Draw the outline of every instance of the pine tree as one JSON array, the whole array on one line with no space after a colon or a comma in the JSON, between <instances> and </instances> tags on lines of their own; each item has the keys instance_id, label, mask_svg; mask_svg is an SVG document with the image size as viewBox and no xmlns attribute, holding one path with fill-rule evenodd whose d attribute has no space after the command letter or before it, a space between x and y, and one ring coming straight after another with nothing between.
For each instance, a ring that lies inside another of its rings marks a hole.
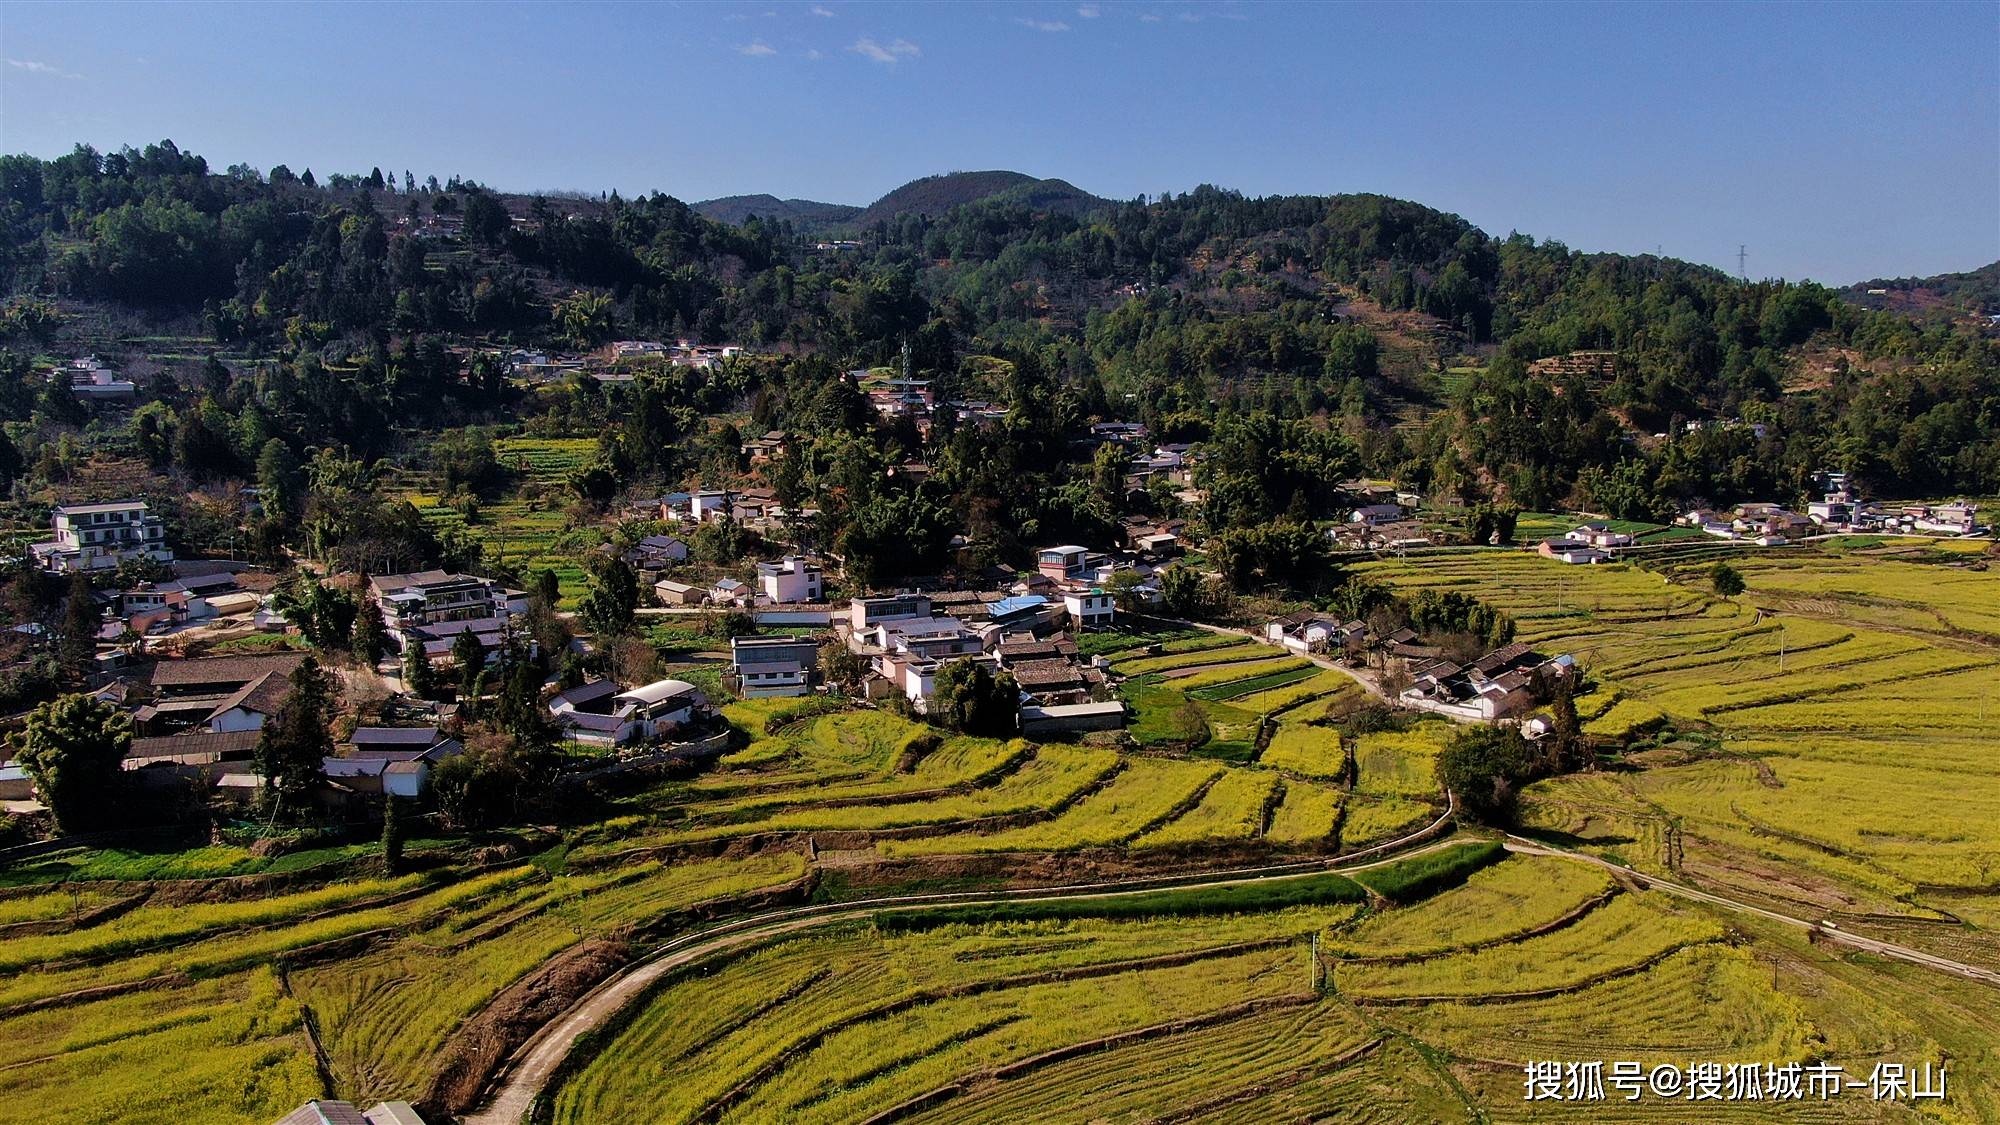
<instances>
[{"instance_id":1,"label":"pine tree","mask_svg":"<svg viewBox=\"0 0 2000 1125\"><path fill-rule=\"evenodd\" d=\"M452 655L459 679L459 690L462 700L470 700L477 696L477 680L485 668L485 650L478 638L469 628L459 633L452 646Z\"/></svg>"},{"instance_id":2,"label":"pine tree","mask_svg":"<svg viewBox=\"0 0 2000 1125\"><path fill-rule=\"evenodd\" d=\"M429 699L434 697L438 691L436 672L430 662L421 640L412 636L404 642L402 677L406 691L419 698Z\"/></svg>"},{"instance_id":3,"label":"pine tree","mask_svg":"<svg viewBox=\"0 0 2000 1125\"><path fill-rule=\"evenodd\" d=\"M392 876L400 873L403 865L403 830L400 821L399 799L392 795L386 797L381 843L384 873Z\"/></svg>"},{"instance_id":4,"label":"pine tree","mask_svg":"<svg viewBox=\"0 0 2000 1125\"><path fill-rule=\"evenodd\" d=\"M278 713L262 727L254 758L258 769L264 776L266 791L281 807L295 807L324 780L324 760L334 752L329 723L333 700L330 681L315 657L308 655L291 674L289 692Z\"/></svg>"},{"instance_id":5,"label":"pine tree","mask_svg":"<svg viewBox=\"0 0 2000 1125\"><path fill-rule=\"evenodd\" d=\"M371 668L380 661L387 648L387 637L380 614L373 605L365 604L359 607L350 641L350 648L356 658Z\"/></svg>"},{"instance_id":6,"label":"pine tree","mask_svg":"<svg viewBox=\"0 0 2000 1125\"><path fill-rule=\"evenodd\" d=\"M67 595L59 648L64 668L80 678L91 670L95 654L96 638L102 622L91 583L83 573L79 571L72 574Z\"/></svg>"}]
</instances>

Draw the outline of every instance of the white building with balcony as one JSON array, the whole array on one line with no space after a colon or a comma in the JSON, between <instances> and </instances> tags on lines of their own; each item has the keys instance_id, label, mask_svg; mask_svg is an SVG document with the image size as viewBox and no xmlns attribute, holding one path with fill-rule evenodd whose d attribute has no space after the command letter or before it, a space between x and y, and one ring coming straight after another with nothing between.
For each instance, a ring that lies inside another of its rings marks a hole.
<instances>
[{"instance_id":1,"label":"white building with balcony","mask_svg":"<svg viewBox=\"0 0 2000 1125\"><path fill-rule=\"evenodd\" d=\"M401 651L414 642L422 644L431 660L447 659L460 633L473 632L491 660L503 644L508 618L523 607L498 582L482 577L435 570L408 574L370 577L370 592L383 620L385 631Z\"/></svg>"},{"instance_id":2,"label":"white building with balcony","mask_svg":"<svg viewBox=\"0 0 2000 1125\"><path fill-rule=\"evenodd\" d=\"M165 544L163 524L141 499L102 503L59 506L52 515L53 540L31 545L30 552L37 566L58 573L113 569L125 561L143 558L163 563L171 562L174 554Z\"/></svg>"}]
</instances>

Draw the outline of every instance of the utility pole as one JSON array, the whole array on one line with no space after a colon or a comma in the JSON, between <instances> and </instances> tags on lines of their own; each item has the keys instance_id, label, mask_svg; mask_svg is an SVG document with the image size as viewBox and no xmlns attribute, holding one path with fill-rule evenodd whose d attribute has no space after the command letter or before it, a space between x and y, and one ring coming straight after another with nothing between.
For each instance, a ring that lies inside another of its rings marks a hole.
<instances>
[{"instance_id":1,"label":"utility pole","mask_svg":"<svg viewBox=\"0 0 2000 1125\"><path fill-rule=\"evenodd\" d=\"M1747 255L1747 246L1740 244L1737 256L1739 260L1739 279L1743 281L1747 282L1747 274L1745 266Z\"/></svg>"}]
</instances>

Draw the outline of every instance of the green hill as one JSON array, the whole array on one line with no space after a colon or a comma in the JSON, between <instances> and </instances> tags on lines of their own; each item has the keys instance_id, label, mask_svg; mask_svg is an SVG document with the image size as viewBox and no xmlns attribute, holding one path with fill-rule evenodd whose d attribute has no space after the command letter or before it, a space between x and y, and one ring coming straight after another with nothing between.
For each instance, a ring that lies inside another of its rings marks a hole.
<instances>
[{"instance_id":1,"label":"green hill","mask_svg":"<svg viewBox=\"0 0 2000 1125\"><path fill-rule=\"evenodd\" d=\"M935 216L965 204L992 199L1019 203L1036 210L1080 214L1108 202L1059 179L1039 179L1014 171L992 170L950 173L917 179L884 195L852 220L852 225L865 226L911 213Z\"/></svg>"},{"instance_id":2,"label":"green hill","mask_svg":"<svg viewBox=\"0 0 2000 1125\"><path fill-rule=\"evenodd\" d=\"M768 193L721 197L691 204L692 209L706 218L732 225L741 225L754 215L764 219L784 219L803 229L815 229L851 219L863 209L856 206L799 199L780 199Z\"/></svg>"}]
</instances>

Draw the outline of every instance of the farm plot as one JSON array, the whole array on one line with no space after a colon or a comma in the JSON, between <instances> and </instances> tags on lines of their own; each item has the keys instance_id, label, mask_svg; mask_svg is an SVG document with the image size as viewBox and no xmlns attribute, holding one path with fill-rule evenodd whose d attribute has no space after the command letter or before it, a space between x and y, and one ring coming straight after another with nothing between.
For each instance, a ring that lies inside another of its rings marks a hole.
<instances>
[{"instance_id":1,"label":"farm plot","mask_svg":"<svg viewBox=\"0 0 2000 1125\"><path fill-rule=\"evenodd\" d=\"M298 1004L286 996L274 970L264 967L111 998L17 1015L0 1022L0 1119L15 1121L199 1121L264 1125L322 1092Z\"/></svg>"},{"instance_id":2,"label":"farm plot","mask_svg":"<svg viewBox=\"0 0 2000 1125\"><path fill-rule=\"evenodd\" d=\"M458 915L377 952L308 969L293 975L294 993L314 1014L337 1088L358 1100L377 1100L422 1087L452 1030L509 984L562 951L594 936L618 933L697 902L716 900L788 883L805 873L801 856L780 853L741 860L717 860L665 866L650 863L608 872L560 876L545 885L532 885L481 910Z\"/></svg>"},{"instance_id":3,"label":"farm plot","mask_svg":"<svg viewBox=\"0 0 2000 1125\"><path fill-rule=\"evenodd\" d=\"M1283 682L1273 683L1259 681L1296 672L1310 672L1314 666L1303 658L1282 657L1269 659L1242 661L1211 668L1205 668L1181 674L1176 672L1166 672L1168 684L1185 693L1243 683L1246 690L1258 690L1271 686L1283 686Z\"/></svg>"},{"instance_id":4,"label":"farm plot","mask_svg":"<svg viewBox=\"0 0 2000 1125\"><path fill-rule=\"evenodd\" d=\"M1211 785L1197 806L1185 814L1135 839L1132 846L1140 848L1250 840L1262 834L1266 812L1279 784L1279 778L1265 773L1246 770L1232 770Z\"/></svg>"},{"instance_id":5,"label":"farm plot","mask_svg":"<svg viewBox=\"0 0 2000 1125\"><path fill-rule=\"evenodd\" d=\"M1831 905L1924 907L1937 888L1983 888L2000 875L2000 784L1970 746L1986 733L1980 701L2000 690L2000 656L1973 619L1951 625L1949 611L2000 605L2000 573L1847 553L1749 554L1738 561L1752 591L1740 600L1713 599L1696 567L1685 585L1625 566L1573 568L1518 553L1472 552L1453 556L1363 564L1362 571L1401 588L1447 588L1476 596L1517 616L1522 637L1550 652L1574 652L1610 702L1586 722L1591 734L1613 736L1664 724L1706 723L1726 752L1757 754L1766 761L1761 773L1739 772L1721 796L1704 795L1715 771L1667 764L1640 776L1616 813L1556 809L1527 816L1550 827L1567 821L1611 851L1645 865L1665 830L1679 830L1681 851L1701 856L1719 878L1798 885L1788 892ZM1528 804L1569 791L1564 779L1530 788ZM1752 604L1782 606L1775 616Z\"/></svg>"},{"instance_id":6,"label":"farm plot","mask_svg":"<svg viewBox=\"0 0 2000 1125\"><path fill-rule=\"evenodd\" d=\"M1404 730L1373 731L1357 736L1355 748L1355 789L1357 793L1383 797L1424 799L1437 796L1440 791L1434 764L1454 730L1450 723L1437 720L1420 720Z\"/></svg>"},{"instance_id":7,"label":"farm plot","mask_svg":"<svg viewBox=\"0 0 2000 1125\"><path fill-rule=\"evenodd\" d=\"M1404 957L1431 956L1501 940L1553 923L1603 896L1614 886L1608 874L1593 866L1551 858L1515 857L1476 872L1462 885L1410 907L1373 914L1351 928L1329 938L1324 947L1337 955L1368 957Z\"/></svg>"},{"instance_id":8,"label":"farm plot","mask_svg":"<svg viewBox=\"0 0 2000 1125\"><path fill-rule=\"evenodd\" d=\"M1085 797L1051 821L989 834L959 834L919 839L886 841L878 846L888 855L946 854L1033 850L1063 850L1116 845L1143 834L1193 807L1209 785L1222 775L1223 768L1207 763L1135 758L1104 788Z\"/></svg>"},{"instance_id":9,"label":"farm plot","mask_svg":"<svg viewBox=\"0 0 2000 1125\"><path fill-rule=\"evenodd\" d=\"M913 928L856 926L789 939L668 980L553 1093L554 1121L848 1121L896 1110L896 1119L932 1122L1338 1119L1397 1120L1519 1115L1519 1062L1547 1057L1804 1061L1816 1058L1934 1057L1987 1041L1996 1020L1972 1015L1972 993L1950 1010L1972 1024L1936 1042L1927 1038L1920 1003L1902 1015L1899 975L1878 1000L1857 986L1882 972L1871 965L1807 955L1799 938L1767 955L1721 942L1724 930L1702 908L1642 891L1613 895L1603 872L1558 859L1507 858L1423 902L1369 911L1337 905L1218 915L965 922L965 909ZM1318 918L1332 981L1322 991L1304 974L1302 927Z\"/></svg>"},{"instance_id":10,"label":"farm plot","mask_svg":"<svg viewBox=\"0 0 2000 1125\"><path fill-rule=\"evenodd\" d=\"M1332 786L1289 780L1284 783L1283 800L1272 815L1266 838L1274 843L1302 846L1333 844L1344 796L1341 790Z\"/></svg>"},{"instance_id":11,"label":"farm plot","mask_svg":"<svg viewBox=\"0 0 2000 1125\"><path fill-rule=\"evenodd\" d=\"M646 1119L668 1121L711 1115L727 1120L854 1120L972 1072L1106 1035L1301 991L1305 964L1296 936L1320 918L1330 924L1352 913L1350 906L1300 908L1251 916L1105 921L1022 922L885 933L861 929L786 942L703 975L668 984L630 1025L557 1093L555 1121L625 1120L643 1104ZM641 1059L673 1061L673 1069L636 1064Z\"/></svg>"},{"instance_id":12,"label":"farm plot","mask_svg":"<svg viewBox=\"0 0 2000 1125\"><path fill-rule=\"evenodd\" d=\"M1108 749L1053 744L1037 748L1032 758L993 784L963 793L880 803L815 807L814 793L793 794L785 805L752 819L692 828L670 827L634 835L614 835L590 841L571 853L578 858L595 857L635 848L774 832L877 831L898 828L978 822L983 819L1063 808L1104 781L1121 766L1119 755Z\"/></svg>"},{"instance_id":13,"label":"farm plot","mask_svg":"<svg viewBox=\"0 0 2000 1125\"><path fill-rule=\"evenodd\" d=\"M1719 939L1724 931L1713 920L1681 904L1626 895L1615 897L1573 925L1521 941L1407 962L1376 963L1350 962L1337 966L1336 983L1343 995L1374 1001L1502 995L1578 987L1622 971L1638 968L1677 949Z\"/></svg>"},{"instance_id":14,"label":"farm plot","mask_svg":"<svg viewBox=\"0 0 2000 1125\"><path fill-rule=\"evenodd\" d=\"M546 567L556 572L563 602L567 607L587 589L587 580L577 558L603 538L595 528L571 528L561 500L570 472L592 460L597 450L596 438L545 438L513 437L496 439L494 449L498 464L519 474L529 484L556 493L548 498L515 495L478 506L476 519L469 523L461 512L443 505L438 498L418 490L407 497L432 525L460 527L482 543L487 561L504 564L524 574Z\"/></svg>"},{"instance_id":15,"label":"farm plot","mask_svg":"<svg viewBox=\"0 0 2000 1125\"><path fill-rule=\"evenodd\" d=\"M1338 729L1287 716L1278 721L1273 734L1258 760L1260 765L1307 777L1330 779L1345 779L1347 764Z\"/></svg>"},{"instance_id":16,"label":"farm plot","mask_svg":"<svg viewBox=\"0 0 2000 1125\"><path fill-rule=\"evenodd\" d=\"M1120 675L1135 676L1214 664L1242 663L1271 657L1275 649L1265 643L1247 639L1228 639L1224 644L1155 656L1135 657L1112 661L1112 669Z\"/></svg>"}]
</instances>

